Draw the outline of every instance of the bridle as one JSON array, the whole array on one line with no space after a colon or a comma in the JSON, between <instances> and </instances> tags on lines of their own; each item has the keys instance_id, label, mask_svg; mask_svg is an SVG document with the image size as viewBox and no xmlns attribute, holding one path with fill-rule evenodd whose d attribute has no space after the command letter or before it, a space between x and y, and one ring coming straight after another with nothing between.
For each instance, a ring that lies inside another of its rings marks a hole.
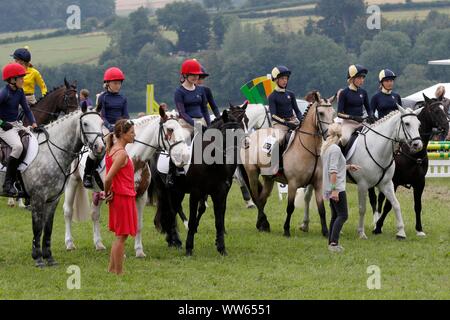
<instances>
[{"instance_id":1,"label":"bridle","mask_svg":"<svg viewBox=\"0 0 450 320\"><path fill-rule=\"evenodd\" d=\"M64 191L65 186L68 179L72 174L78 170L79 165L81 161L81 156L85 153L90 151L86 150L82 150L78 152L74 152L60 147L50 140L49 134L45 127L41 127L41 132L45 135L46 139L38 144L40 145L47 144L49 150L54 160L57 164L61 172L64 176L64 182L62 187L59 193L54 197L46 201L50 203L56 200L61 196ZM82 114L79 120L80 128L80 139L84 145L88 144L90 150L93 146L96 140L101 137L103 141L103 132L88 132L84 131L82 123L82 118L88 115L96 115L101 118L99 114L95 112L88 112ZM70 155L78 160L76 166L72 172L69 168L69 173L67 174L57 159L52 148L52 146L61 151ZM87 142L87 135L89 135L95 133L96 137L93 143ZM39 132L38 135L39 138Z\"/></svg>"},{"instance_id":2,"label":"bridle","mask_svg":"<svg viewBox=\"0 0 450 320\"><path fill-rule=\"evenodd\" d=\"M174 121L178 122L176 118L175 117L171 117L166 119L161 119L159 125L158 140L158 144L155 146L151 145L139 140L135 139L134 142L137 143L141 144L147 147L154 149L158 152L166 151L168 154L170 158L172 150L175 146L176 146L184 142L183 138L181 140L170 143L170 140L173 133L168 133L165 129L163 124L169 121Z\"/></svg>"}]
</instances>

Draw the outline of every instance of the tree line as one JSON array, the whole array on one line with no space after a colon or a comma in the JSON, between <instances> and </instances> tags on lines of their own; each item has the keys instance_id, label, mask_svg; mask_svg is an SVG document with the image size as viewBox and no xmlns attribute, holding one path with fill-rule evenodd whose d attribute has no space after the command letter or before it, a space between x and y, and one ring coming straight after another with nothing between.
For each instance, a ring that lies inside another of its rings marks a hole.
<instances>
[{"instance_id":1,"label":"tree line","mask_svg":"<svg viewBox=\"0 0 450 320\"><path fill-rule=\"evenodd\" d=\"M242 85L253 78L269 73L275 65L284 64L293 70L290 87L299 97L314 89L318 89L325 95L333 95L338 89L346 86L346 73L349 64L358 63L365 65L370 70L365 87L371 95L378 89L378 73L381 69L390 68L399 75L396 90L404 96L438 82L448 81L448 70L438 66L427 66L426 61L434 59L447 59L450 55L450 18L446 15L433 11L423 20L410 20L398 22L382 21L382 30L369 30L366 26L367 15L363 1L338 1L320 0L319 5L321 17L317 22L310 21L304 31L296 33L287 33L268 22L263 29L258 29L230 15L210 14L198 3L191 2L173 3L156 12L156 19L148 19L148 11L142 8L125 18L117 17L106 29L111 36L111 44L102 55L98 66L74 65L65 65L54 68L41 68L47 80L52 85L61 84L64 76L79 81L80 86L99 92L102 88L102 74L107 67L117 65L123 69L127 77L122 92L128 97L130 109L134 112L145 110L145 87L147 83L155 84L156 100L173 106L173 94L179 83L179 68L184 58L197 58L207 69L211 75L208 81L220 106L227 106L229 102L239 103L244 99L239 90ZM177 36L177 41L169 41L163 35L166 30L173 30Z\"/></svg>"}]
</instances>

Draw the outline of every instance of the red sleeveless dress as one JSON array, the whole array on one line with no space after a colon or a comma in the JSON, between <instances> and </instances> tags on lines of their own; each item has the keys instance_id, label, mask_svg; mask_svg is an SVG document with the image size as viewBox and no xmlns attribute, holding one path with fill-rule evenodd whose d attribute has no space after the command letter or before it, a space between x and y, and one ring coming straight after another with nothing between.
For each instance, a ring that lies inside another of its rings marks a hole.
<instances>
[{"instance_id":1,"label":"red sleeveless dress","mask_svg":"<svg viewBox=\"0 0 450 320\"><path fill-rule=\"evenodd\" d=\"M129 158L126 165L120 169L113 179L112 184L113 199L109 204L109 230L113 232L118 236L130 235L134 237L137 231L137 211L135 199L136 194L134 186L134 167L131 159ZM124 149L120 149L110 155L106 155L106 173L108 173L113 163L113 157L116 152Z\"/></svg>"}]
</instances>

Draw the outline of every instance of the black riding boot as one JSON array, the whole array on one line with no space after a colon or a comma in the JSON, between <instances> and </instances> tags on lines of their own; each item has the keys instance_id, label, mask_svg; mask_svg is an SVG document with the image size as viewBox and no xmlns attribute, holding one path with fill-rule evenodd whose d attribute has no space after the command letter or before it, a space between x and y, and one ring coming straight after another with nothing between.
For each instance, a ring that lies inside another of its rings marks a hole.
<instances>
[{"instance_id":1,"label":"black riding boot","mask_svg":"<svg viewBox=\"0 0 450 320\"><path fill-rule=\"evenodd\" d=\"M7 196L12 197L16 196L18 191L15 187L14 184L15 182L17 169L20 163L19 160L11 156L8 160L7 170L6 171L5 180L3 186L3 191Z\"/></svg>"},{"instance_id":2,"label":"black riding boot","mask_svg":"<svg viewBox=\"0 0 450 320\"><path fill-rule=\"evenodd\" d=\"M96 160L93 160L89 157L87 157L84 174L83 181L84 188L91 189L94 187L93 182L93 172L95 168L96 162Z\"/></svg>"},{"instance_id":3,"label":"black riding boot","mask_svg":"<svg viewBox=\"0 0 450 320\"><path fill-rule=\"evenodd\" d=\"M166 185L170 187L174 186L175 182L175 178L177 169L176 167L170 159L169 164L169 169L168 173L166 177Z\"/></svg>"}]
</instances>

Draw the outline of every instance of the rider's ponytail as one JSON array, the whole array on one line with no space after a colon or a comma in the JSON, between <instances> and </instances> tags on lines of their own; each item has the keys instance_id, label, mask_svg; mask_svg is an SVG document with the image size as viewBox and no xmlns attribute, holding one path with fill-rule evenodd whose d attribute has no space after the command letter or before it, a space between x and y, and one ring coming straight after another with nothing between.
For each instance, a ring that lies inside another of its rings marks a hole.
<instances>
[{"instance_id":1,"label":"rider's ponytail","mask_svg":"<svg viewBox=\"0 0 450 320\"><path fill-rule=\"evenodd\" d=\"M321 155L323 155L328 148L329 147L334 144L338 144L340 139L342 135L342 128L341 124L337 123L332 123L328 128L328 136L325 142L323 143L321 151Z\"/></svg>"}]
</instances>

